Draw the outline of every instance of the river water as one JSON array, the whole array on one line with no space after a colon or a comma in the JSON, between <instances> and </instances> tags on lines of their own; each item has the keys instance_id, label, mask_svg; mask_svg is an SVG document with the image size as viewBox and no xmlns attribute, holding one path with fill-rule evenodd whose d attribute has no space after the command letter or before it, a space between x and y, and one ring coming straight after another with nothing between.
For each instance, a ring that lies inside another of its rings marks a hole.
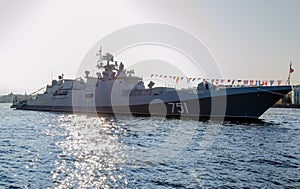
<instances>
[{"instance_id":1,"label":"river water","mask_svg":"<svg viewBox=\"0 0 300 189\"><path fill-rule=\"evenodd\" d=\"M9 108L10 104L0 104L0 188L213 188L300 188L300 109L270 109L262 116L263 122L259 123L229 123L203 122L160 118L96 116L88 115L14 110Z\"/></svg>"}]
</instances>

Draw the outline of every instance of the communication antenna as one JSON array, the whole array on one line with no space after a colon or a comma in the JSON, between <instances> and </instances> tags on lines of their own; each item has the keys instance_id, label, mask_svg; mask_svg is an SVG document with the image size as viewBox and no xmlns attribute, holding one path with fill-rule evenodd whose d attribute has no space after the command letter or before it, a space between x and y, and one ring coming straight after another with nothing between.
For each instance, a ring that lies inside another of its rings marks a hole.
<instances>
[{"instance_id":1,"label":"communication antenna","mask_svg":"<svg viewBox=\"0 0 300 189\"><path fill-rule=\"evenodd\" d=\"M103 66L102 61L102 48L100 45L100 48L96 54L97 57L99 57L97 61L97 67L99 68Z\"/></svg>"}]
</instances>

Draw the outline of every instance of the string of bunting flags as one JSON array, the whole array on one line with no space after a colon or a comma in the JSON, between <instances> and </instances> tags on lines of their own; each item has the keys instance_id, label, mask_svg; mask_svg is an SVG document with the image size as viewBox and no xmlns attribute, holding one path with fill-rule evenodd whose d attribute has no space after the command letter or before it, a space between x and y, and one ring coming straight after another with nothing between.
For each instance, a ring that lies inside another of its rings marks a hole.
<instances>
[{"instance_id":1,"label":"string of bunting flags","mask_svg":"<svg viewBox=\"0 0 300 189\"><path fill-rule=\"evenodd\" d=\"M167 75L155 74L151 74L151 78L158 78L173 79L176 83L177 84L180 82L186 81L187 83L194 82L209 82L217 86L222 85L228 85L235 86L233 85L242 86L275 86L275 85L279 86L282 84L283 80L251 80L231 79L216 79L202 78L188 77L184 77Z\"/></svg>"}]
</instances>

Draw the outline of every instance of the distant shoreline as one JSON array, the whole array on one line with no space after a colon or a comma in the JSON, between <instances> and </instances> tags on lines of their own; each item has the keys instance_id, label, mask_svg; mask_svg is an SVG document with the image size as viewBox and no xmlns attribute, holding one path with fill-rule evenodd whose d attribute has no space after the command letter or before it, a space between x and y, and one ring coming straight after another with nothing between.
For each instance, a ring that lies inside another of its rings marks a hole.
<instances>
[{"instance_id":1,"label":"distant shoreline","mask_svg":"<svg viewBox=\"0 0 300 189\"><path fill-rule=\"evenodd\" d=\"M300 104L275 104L271 107L274 108L300 108Z\"/></svg>"}]
</instances>

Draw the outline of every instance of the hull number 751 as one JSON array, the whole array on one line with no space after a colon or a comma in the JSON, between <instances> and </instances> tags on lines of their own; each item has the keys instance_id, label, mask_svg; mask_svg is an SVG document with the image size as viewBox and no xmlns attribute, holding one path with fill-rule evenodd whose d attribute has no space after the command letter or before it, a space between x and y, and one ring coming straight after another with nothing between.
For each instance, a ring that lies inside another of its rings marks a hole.
<instances>
[{"instance_id":1,"label":"hull number 751","mask_svg":"<svg viewBox=\"0 0 300 189\"><path fill-rule=\"evenodd\" d=\"M179 114L186 113L186 114L189 113L187 104L186 103L182 103L178 102L179 103L168 103L168 105L171 105L171 113L175 113L175 110L177 111L176 113L181 113Z\"/></svg>"}]
</instances>

